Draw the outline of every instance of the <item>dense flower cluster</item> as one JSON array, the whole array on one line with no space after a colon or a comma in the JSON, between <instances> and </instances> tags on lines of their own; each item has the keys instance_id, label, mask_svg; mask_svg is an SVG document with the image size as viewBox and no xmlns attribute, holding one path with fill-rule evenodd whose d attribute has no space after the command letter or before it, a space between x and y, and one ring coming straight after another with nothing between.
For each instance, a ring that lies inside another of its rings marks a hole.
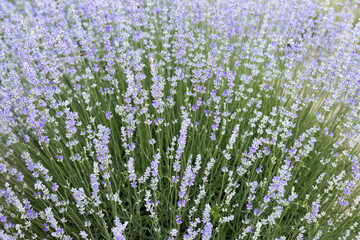
<instances>
[{"instance_id":1,"label":"dense flower cluster","mask_svg":"<svg viewBox=\"0 0 360 240\"><path fill-rule=\"evenodd\" d=\"M360 11L360 1L339 1L335 3L317 0L187 0L169 1L95 0L31 0L2 0L0 4L0 239L188 239L360 239L360 166L360 24L353 13Z\"/></svg>"}]
</instances>

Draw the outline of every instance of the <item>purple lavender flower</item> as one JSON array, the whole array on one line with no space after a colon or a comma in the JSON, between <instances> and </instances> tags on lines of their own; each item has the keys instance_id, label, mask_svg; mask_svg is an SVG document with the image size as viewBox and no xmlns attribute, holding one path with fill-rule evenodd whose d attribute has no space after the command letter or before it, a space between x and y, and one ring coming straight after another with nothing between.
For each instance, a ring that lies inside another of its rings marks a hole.
<instances>
[{"instance_id":1,"label":"purple lavender flower","mask_svg":"<svg viewBox=\"0 0 360 240\"><path fill-rule=\"evenodd\" d=\"M119 240L124 240L126 239L124 233L124 231L128 223L127 221L123 224L120 223L120 221L119 217L115 217L115 221L114 219L115 225L111 230L113 234L114 239Z\"/></svg>"},{"instance_id":2,"label":"purple lavender flower","mask_svg":"<svg viewBox=\"0 0 360 240\"><path fill-rule=\"evenodd\" d=\"M298 239L331 236L335 239L358 239L356 216L360 214L359 126L360 70L358 3L351 1L228 1L143 1L136 0L94 1L15 1L3 0L0 5L0 220L1 224L0 239L43 238L65 239L140 238L145 234L155 239L207 239L218 238L241 239Z\"/></svg>"}]
</instances>

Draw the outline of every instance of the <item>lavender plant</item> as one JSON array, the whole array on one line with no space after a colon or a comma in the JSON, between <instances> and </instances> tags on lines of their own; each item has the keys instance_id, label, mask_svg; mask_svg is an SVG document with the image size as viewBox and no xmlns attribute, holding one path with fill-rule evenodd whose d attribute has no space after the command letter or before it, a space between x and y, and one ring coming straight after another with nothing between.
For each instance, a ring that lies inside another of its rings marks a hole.
<instances>
[{"instance_id":1,"label":"lavender plant","mask_svg":"<svg viewBox=\"0 0 360 240\"><path fill-rule=\"evenodd\" d=\"M187 239L360 239L360 164L360 61L359 42L360 26L353 14L359 12L359 2L340 1L335 8L324 1L215 0L149 1L138 2L126 0L32 0L1 0L0 8L0 239Z\"/></svg>"}]
</instances>

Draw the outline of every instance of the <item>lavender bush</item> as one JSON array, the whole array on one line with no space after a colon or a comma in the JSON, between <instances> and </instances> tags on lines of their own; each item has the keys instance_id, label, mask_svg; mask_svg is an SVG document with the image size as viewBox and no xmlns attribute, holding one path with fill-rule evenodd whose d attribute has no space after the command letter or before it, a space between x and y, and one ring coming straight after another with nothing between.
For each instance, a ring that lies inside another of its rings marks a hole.
<instances>
[{"instance_id":1,"label":"lavender bush","mask_svg":"<svg viewBox=\"0 0 360 240\"><path fill-rule=\"evenodd\" d=\"M360 10L359 2L340 1L335 8L324 1L219 0L173 1L68 0L64 1L46 0L1 0L0 8L0 239L272 239L360 239L360 169L359 162L360 144L360 56L359 45L360 25L354 17Z\"/></svg>"}]
</instances>

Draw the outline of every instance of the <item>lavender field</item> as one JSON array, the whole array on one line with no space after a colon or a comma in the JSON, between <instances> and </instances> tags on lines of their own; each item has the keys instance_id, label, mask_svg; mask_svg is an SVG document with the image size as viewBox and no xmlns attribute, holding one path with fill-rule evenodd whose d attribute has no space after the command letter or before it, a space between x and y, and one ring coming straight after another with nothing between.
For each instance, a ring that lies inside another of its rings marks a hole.
<instances>
[{"instance_id":1,"label":"lavender field","mask_svg":"<svg viewBox=\"0 0 360 240\"><path fill-rule=\"evenodd\" d=\"M272 0L138 0L0 0L0 240L25 239L79 239L230 240L247 239L255 240L360 239L360 21L360 1Z\"/></svg>"}]
</instances>

